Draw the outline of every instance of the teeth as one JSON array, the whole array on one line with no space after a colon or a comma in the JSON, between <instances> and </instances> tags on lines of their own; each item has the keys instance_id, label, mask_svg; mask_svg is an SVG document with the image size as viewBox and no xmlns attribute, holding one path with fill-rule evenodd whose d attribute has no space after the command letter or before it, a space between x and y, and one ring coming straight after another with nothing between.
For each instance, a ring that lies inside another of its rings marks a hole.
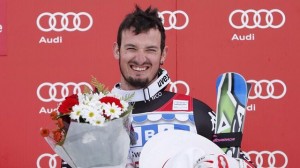
<instances>
[{"instance_id":1,"label":"teeth","mask_svg":"<svg viewBox=\"0 0 300 168\"><path fill-rule=\"evenodd\" d=\"M143 67L132 67L133 70L140 71L145 71L146 69L146 67L141 68Z\"/></svg>"}]
</instances>

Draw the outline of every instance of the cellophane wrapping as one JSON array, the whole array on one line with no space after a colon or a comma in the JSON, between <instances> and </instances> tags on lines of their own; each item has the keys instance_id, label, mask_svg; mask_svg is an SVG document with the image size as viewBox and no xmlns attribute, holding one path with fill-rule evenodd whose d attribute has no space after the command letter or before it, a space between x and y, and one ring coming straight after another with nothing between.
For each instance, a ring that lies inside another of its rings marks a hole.
<instances>
[{"instance_id":1,"label":"cellophane wrapping","mask_svg":"<svg viewBox=\"0 0 300 168\"><path fill-rule=\"evenodd\" d=\"M106 123L104 126L94 126L90 124L85 123L71 122L69 127L67 133L65 140L62 145L57 145L55 141L49 138L45 138L48 143L57 154L73 168L88 168L92 167L111 168L124 168L126 164L129 150L130 142L129 132L130 132L129 126L130 124L128 115L126 116Z\"/></svg>"}]
</instances>

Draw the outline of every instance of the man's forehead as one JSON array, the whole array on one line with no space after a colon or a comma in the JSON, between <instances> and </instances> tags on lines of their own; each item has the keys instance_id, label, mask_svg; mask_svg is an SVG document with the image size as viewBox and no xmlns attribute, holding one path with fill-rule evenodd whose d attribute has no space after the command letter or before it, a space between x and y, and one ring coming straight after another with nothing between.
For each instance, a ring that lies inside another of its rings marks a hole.
<instances>
[{"instance_id":1,"label":"man's forehead","mask_svg":"<svg viewBox=\"0 0 300 168\"><path fill-rule=\"evenodd\" d=\"M151 28L144 30L142 30L142 31L138 33L134 30L137 30L133 27L128 28L130 29L125 29L122 31L122 35L127 34L135 35L144 34L149 34L151 32L157 32L160 36L160 33L158 29L156 28Z\"/></svg>"},{"instance_id":2,"label":"man's forehead","mask_svg":"<svg viewBox=\"0 0 300 168\"><path fill-rule=\"evenodd\" d=\"M131 29L124 29L122 32L122 36L127 35L125 34L136 35L136 34L134 30L136 29L133 28L129 28Z\"/></svg>"},{"instance_id":3,"label":"man's forehead","mask_svg":"<svg viewBox=\"0 0 300 168\"><path fill-rule=\"evenodd\" d=\"M137 45L144 45L159 46L161 41L161 36L158 30L155 29L149 30L146 32L142 32L138 34L137 35L134 31L134 29L127 29L122 32L122 38L121 43L123 46L128 44Z\"/></svg>"}]
</instances>

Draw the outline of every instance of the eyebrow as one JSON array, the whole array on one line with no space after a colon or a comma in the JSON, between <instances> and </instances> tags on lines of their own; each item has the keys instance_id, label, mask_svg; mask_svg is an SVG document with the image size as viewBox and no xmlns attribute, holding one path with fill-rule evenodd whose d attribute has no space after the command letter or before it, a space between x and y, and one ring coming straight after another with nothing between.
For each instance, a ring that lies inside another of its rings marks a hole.
<instances>
[{"instance_id":1,"label":"eyebrow","mask_svg":"<svg viewBox=\"0 0 300 168\"><path fill-rule=\"evenodd\" d=\"M125 44L124 47L137 47L133 44Z\"/></svg>"},{"instance_id":2,"label":"eyebrow","mask_svg":"<svg viewBox=\"0 0 300 168\"><path fill-rule=\"evenodd\" d=\"M152 48L157 49L160 47L153 45L149 45L151 46L146 46L146 49ZM125 44L124 47L136 47L136 45L132 44Z\"/></svg>"},{"instance_id":3,"label":"eyebrow","mask_svg":"<svg viewBox=\"0 0 300 168\"><path fill-rule=\"evenodd\" d=\"M153 48L158 49L160 47L154 46L148 46L145 48Z\"/></svg>"}]
</instances>

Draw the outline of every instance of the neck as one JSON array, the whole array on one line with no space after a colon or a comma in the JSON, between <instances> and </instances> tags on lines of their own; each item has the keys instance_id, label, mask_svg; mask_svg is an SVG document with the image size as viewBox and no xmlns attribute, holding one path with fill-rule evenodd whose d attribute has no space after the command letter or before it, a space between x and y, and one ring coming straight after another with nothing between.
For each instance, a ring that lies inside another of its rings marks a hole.
<instances>
[{"instance_id":1,"label":"neck","mask_svg":"<svg viewBox=\"0 0 300 168\"><path fill-rule=\"evenodd\" d=\"M113 88L112 92L115 93L122 95L120 96L132 95L133 93L133 97L131 100L132 102L141 101L151 100L151 96L152 97L157 93L165 88L171 80L170 79L168 74L166 70L163 70L161 74L161 75L157 76L159 77L153 81L150 85L145 88L141 88L137 89L138 88L133 88L130 90L130 88L125 88L119 84L118 84ZM125 90L125 89L129 89L129 90Z\"/></svg>"}]
</instances>

